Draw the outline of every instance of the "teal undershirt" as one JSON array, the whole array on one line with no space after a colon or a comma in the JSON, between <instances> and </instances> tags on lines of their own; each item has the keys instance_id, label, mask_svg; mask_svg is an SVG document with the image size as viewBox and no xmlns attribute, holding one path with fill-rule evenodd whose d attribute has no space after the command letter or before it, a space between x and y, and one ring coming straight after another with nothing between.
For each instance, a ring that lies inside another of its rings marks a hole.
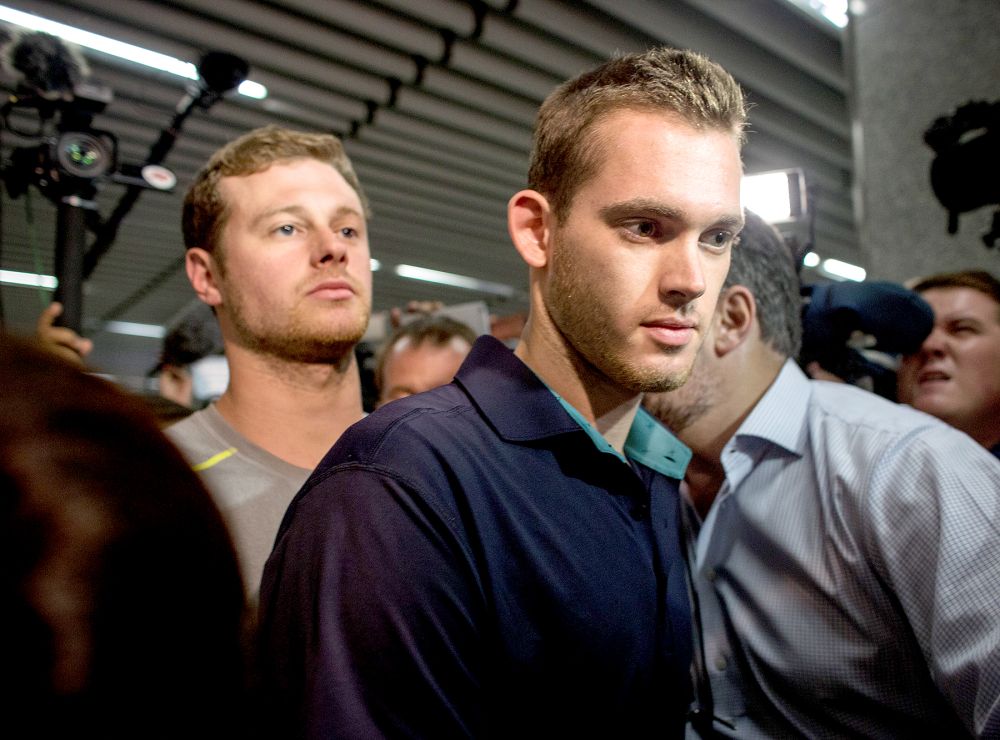
<instances>
[{"instance_id":1,"label":"teal undershirt","mask_svg":"<svg viewBox=\"0 0 1000 740\"><path fill-rule=\"evenodd\" d=\"M556 392L550 388L549 389L567 412L587 434L600 452L613 454L627 464L629 458L645 465L671 478L683 479L688 464L692 456L691 450L681 442L641 407L637 411L624 446L625 456L618 452L596 428Z\"/></svg>"}]
</instances>

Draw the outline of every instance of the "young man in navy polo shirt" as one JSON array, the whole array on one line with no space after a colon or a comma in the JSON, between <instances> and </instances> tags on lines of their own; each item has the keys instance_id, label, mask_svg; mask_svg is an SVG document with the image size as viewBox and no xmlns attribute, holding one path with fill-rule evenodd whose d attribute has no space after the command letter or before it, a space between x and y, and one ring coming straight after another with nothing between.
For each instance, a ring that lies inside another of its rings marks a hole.
<instances>
[{"instance_id":1,"label":"young man in navy polo shirt","mask_svg":"<svg viewBox=\"0 0 1000 740\"><path fill-rule=\"evenodd\" d=\"M742 226L740 149L745 116L742 93L726 71L694 53L657 49L612 60L558 88L543 104L536 126L529 184L508 202L509 232L530 273L530 318L514 353L490 337L479 339L451 385L389 404L343 435L292 503L265 571L261 601L263 666L276 734L307 737L589 735L680 735L689 699L690 623L679 526L678 483L691 453L639 409L642 392L674 389L685 382L710 320L729 265L729 250Z\"/></svg>"}]
</instances>

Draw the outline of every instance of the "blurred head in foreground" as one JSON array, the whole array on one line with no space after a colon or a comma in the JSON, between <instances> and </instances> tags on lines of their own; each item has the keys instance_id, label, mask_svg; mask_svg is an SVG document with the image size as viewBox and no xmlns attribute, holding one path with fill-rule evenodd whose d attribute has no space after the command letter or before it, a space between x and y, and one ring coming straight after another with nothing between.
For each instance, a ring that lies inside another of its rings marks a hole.
<instances>
[{"instance_id":1,"label":"blurred head in foreground","mask_svg":"<svg viewBox=\"0 0 1000 740\"><path fill-rule=\"evenodd\" d=\"M5 563L2 591L8 617L2 692L19 725L42 737L65 732L106 737L175 737L233 732L245 692L244 597L232 545L220 515L194 472L159 432L143 402L20 342L0 336L0 485L3 491L0 541Z\"/></svg>"}]
</instances>

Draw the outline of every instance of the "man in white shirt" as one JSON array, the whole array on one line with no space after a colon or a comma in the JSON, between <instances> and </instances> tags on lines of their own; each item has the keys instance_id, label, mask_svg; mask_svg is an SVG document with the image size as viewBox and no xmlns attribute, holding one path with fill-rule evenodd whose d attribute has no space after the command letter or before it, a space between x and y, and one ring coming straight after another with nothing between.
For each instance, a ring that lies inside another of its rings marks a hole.
<instances>
[{"instance_id":1,"label":"man in white shirt","mask_svg":"<svg viewBox=\"0 0 1000 740\"><path fill-rule=\"evenodd\" d=\"M749 212L718 307L689 383L673 392L647 395L644 403L693 450L685 478L691 558L701 645L695 644L700 709L714 716L713 732L736 737L815 737L996 736L1000 731L1000 498L1000 464L971 439L934 418L849 385L809 380L794 362L801 336L799 288L793 257L775 231Z\"/></svg>"}]
</instances>

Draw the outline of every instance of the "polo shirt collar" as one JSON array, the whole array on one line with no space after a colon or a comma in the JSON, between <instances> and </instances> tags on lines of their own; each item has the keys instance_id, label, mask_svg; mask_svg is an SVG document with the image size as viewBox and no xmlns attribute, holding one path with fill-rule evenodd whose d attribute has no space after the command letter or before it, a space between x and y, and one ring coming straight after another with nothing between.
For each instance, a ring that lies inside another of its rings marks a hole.
<instances>
[{"instance_id":1,"label":"polo shirt collar","mask_svg":"<svg viewBox=\"0 0 1000 740\"><path fill-rule=\"evenodd\" d=\"M620 454L608 441L579 411L553 390L549 389L565 410L587 434L600 452L614 455L627 464L629 458L641 463L669 477L683 479L688 464L692 456L691 451L641 407L637 411L624 446L625 455Z\"/></svg>"},{"instance_id":2,"label":"polo shirt collar","mask_svg":"<svg viewBox=\"0 0 1000 740\"><path fill-rule=\"evenodd\" d=\"M479 337L455 378L501 437L509 441L528 441L583 430L599 450L623 458L579 412L551 390L518 358L501 342L492 337ZM627 457L672 478L682 479L692 452L644 410L639 408L624 447Z\"/></svg>"}]
</instances>

